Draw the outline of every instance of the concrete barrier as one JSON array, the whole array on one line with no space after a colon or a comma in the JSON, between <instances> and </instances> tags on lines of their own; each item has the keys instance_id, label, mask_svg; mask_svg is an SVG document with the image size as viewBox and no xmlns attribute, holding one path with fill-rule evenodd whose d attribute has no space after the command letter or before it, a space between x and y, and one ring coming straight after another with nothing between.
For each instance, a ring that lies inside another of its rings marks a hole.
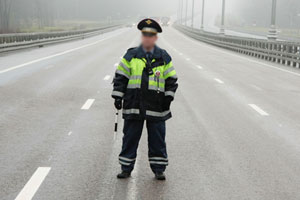
<instances>
[{"instance_id":1,"label":"concrete barrier","mask_svg":"<svg viewBox=\"0 0 300 200\"><path fill-rule=\"evenodd\" d=\"M174 27L183 33L197 40L216 46L234 51L243 54L270 61L285 65L294 67L299 69L300 65L300 42L280 41L276 41L264 39L258 39L239 37L235 36L221 35L216 33L212 33L203 31L189 27L177 24L174 24Z\"/></svg>"},{"instance_id":2,"label":"concrete barrier","mask_svg":"<svg viewBox=\"0 0 300 200\"><path fill-rule=\"evenodd\" d=\"M82 39L114 30L121 27L121 25L113 25L109 26L102 27L98 28L74 31L50 32L48 33L27 33L5 34L0 34L0 53L28 48L37 47L41 47L45 45L53 44L63 42L69 41L71 40Z\"/></svg>"}]
</instances>

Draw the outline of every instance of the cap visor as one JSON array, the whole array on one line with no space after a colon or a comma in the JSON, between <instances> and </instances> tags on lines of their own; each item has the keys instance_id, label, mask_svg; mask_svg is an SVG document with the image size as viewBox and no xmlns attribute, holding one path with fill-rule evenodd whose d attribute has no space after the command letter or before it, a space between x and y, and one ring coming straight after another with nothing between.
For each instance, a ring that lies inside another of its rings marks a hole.
<instances>
[{"instance_id":1,"label":"cap visor","mask_svg":"<svg viewBox=\"0 0 300 200\"><path fill-rule=\"evenodd\" d=\"M146 32L142 31L142 35L144 36L148 36L149 37L157 35L157 33L153 32Z\"/></svg>"}]
</instances>

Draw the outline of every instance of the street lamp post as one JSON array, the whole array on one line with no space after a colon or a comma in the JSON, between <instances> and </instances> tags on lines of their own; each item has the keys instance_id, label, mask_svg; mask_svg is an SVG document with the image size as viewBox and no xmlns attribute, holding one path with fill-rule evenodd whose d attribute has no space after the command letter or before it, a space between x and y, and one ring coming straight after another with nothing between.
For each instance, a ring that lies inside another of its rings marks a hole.
<instances>
[{"instance_id":1,"label":"street lamp post","mask_svg":"<svg viewBox=\"0 0 300 200\"><path fill-rule=\"evenodd\" d=\"M179 8L180 2L180 0L178 0L177 13L177 22L179 18L179 12L180 6Z\"/></svg>"},{"instance_id":2,"label":"street lamp post","mask_svg":"<svg viewBox=\"0 0 300 200\"><path fill-rule=\"evenodd\" d=\"M192 16L191 27L194 28L194 0L192 0Z\"/></svg>"},{"instance_id":3,"label":"street lamp post","mask_svg":"<svg viewBox=\"0 0 300 200\"><path fill-rule=\"evenodd\" d=\"M202 0L202 12L201 25L201 29L203 32L204 28L204 12L205 8L204 10L205 4L205 0Z\"/></svg>"},{"instance_id":4,"label":"street lamp post","mask_svg":"<svg viewBox=\"0 0 300 200\"><path fill-rule=\"evenodd\" d=\"M224 35L225 33L225 0L222 0L222 16L221 23L220 34Z\"/></svg>"},{"instance_id":5,"label":"street lamp post","mask_svg":"<svg viewBox=\"0 0 300 200\"><path fill-rule=\"evenodd\" d=\"M184 0L181 0L181 7L180 5L181 9L181 18L180 21L182 25L183 23L183 8Z\"/></svg>"},{"instance_id":6,"label":"street lamp post","mask_svg":"<svg viewBox=\"0 0 300 200\"><path fill-rule=\"evenodd\" d=\"M276 20L276 11L277 5L276 7L277 1L278 0L272 0L272 8L271 21L271 25L269 30L268 39L272 40L276 40L277 39L277 35Z\"/></svg>"},{"instance_id":7,"label":"street lamp post","mask_svg":"<svg viewBox=\"0 0 300 200\"><path fill-rule=\"evenodd\" d=\"M188 9L188 0L186 0L186 6L185 19L185 24L187 27L187 23Z\"/></svg>"},{"instance_id":8,"label":"street lamp post","mask_svg":"<svg viewBox=\"0 0 300 200\"><path fill-rule=\"evenodd\" d=\"M298 37L300 34L300 29L298 27ZM298 12L297 17L300 17L300 13L299 14ZM299 21L300 21L300 20L299 19Z\"/></svg>"}]
</instances>

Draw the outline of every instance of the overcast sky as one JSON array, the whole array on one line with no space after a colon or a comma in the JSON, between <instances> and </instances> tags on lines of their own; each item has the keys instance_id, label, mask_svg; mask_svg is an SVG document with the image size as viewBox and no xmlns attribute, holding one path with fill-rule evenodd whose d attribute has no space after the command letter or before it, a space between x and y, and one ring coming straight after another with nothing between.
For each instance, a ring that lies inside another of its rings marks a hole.
<instances>
[{"instance_id":1,"label":"overcast sky","mask_svg":"<svg viewBox=\"0 0 300 200\"><path fill-rule=\"evenodd\" d=\"M176 17L178 12L179 4L183 9L183 17L185 17L186 3L188 1L188 16L191 17L192 5L193 0L26 0L12 0L14 5L12 9L11 20L19 18L22 23L37 17L38 18L46 16L44 22L52 18L63 20L75 20L100 21L104 19L136 19L142 16L154 17L171 16ZM272 0L226 0L226 24L241 25L250 25L255 24L266 27L270 25ZM278 5L277 10L278 26L285 26L296 27L300 26L300 0L277 0ZM205 0L205 24L213 24L217 17L221 15L222 0ZM195 24L200 25L202 5L202 0L194 0L195 4ZM183 2L183 4L178 3Z\"/></svg>"}]
</instances>

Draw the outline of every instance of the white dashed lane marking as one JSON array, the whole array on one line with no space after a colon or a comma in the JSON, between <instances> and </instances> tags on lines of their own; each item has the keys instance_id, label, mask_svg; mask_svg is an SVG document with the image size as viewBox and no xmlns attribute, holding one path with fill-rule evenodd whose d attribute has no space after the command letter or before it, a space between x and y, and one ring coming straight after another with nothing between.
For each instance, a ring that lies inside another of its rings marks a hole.
<instances>
[{"instance_id":1,"label":"white dashed lane marking","mask_svg":"<svg viewBox=\"0 0 300 200\"><path fill-rule=\"evenodd\" d=\"M39 167L32 176L18 195L15 200L31 200L35 194L46 177L51 169L50 167Z\"/></svg>"},{"instance_id":2,"label":"white dashed lane marking","mask_svg":"<svg viewBox=\"0 0 300 200\"><path fill-rule=\"evenodd\" d=\"M203 69L203 67L199 65L197 65L195 66L199 69Z\"/></svg>"},{"instance_id":3,"label":"white dashed lane marking","mask_svg":"<svg viewBox=\"0 0 300 200\"><path fill-rule=\"evenodd\" d=\"M214 80L219 83L222 84L223 84L225 83L221 80L217 78L214 79Z\"/></svg>"},{"instance_id":4,"label":"white dashed lane marking","mask_svg":"<svg viewBox=\"0 0 300 200\"><path fill-rule=\"evenodd\" d=\"M259 91L263 91L261 90L263 89L253 84L250 85L250 86L255 89Z\"/></svg>"},{"instance_id":5,"label":"white dashed lane marking","mask_svg":"<svg viewBox=\"0 0 300 200\"><path fill-rule=\"evenodd\" d=\"M112 77L110 75L106 75L103 80L108 80Z\"/></svg>"},{"instance_id":6,"label":"white dashed lane marking","mask_svg":"<svg viewBox=\"0 0 300 200\"><path fill-rule=\"evenodd\" d=\"M81 108L83 110L89 110L93 103L94 103L95 99L88 99L85 103Z\"/></svg>"},{"instance_id":7,"label":"white dashed lane marking","mask_svg":"<svg viewBox=\"0 0 300 200\"><path fill-rule=\"evenodd\" d=\"M256 105L254 104L248 104L248 105L261 115L264 116L269 116L269 114Z\"/></svg>"},{"instance_id":8,"label":"white dashed lane marking","mask_svg":"<svg viewBox=\"0 0 300 200\"><path fill-rule=\"evenodd\" d=\"M71 130L68 134L69 137L72 133L72 132Z\"/></svg>"}]
</instances>

